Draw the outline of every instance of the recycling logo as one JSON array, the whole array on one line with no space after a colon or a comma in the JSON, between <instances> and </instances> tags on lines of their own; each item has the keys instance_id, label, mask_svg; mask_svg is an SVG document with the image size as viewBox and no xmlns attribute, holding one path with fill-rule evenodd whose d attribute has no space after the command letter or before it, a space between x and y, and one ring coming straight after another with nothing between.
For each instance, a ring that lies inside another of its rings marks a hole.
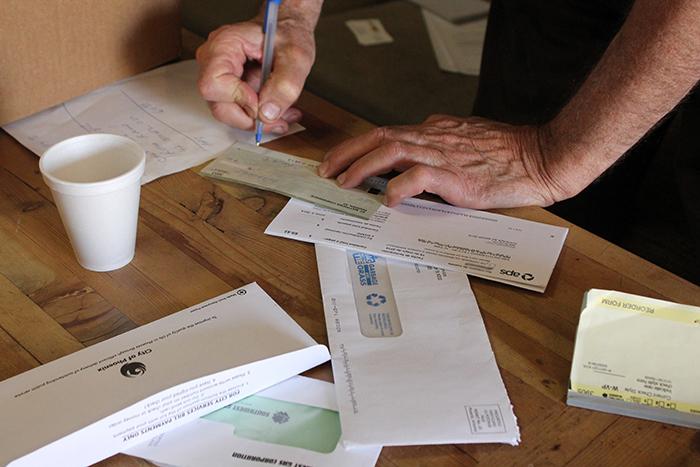
<instances>
[{"instance_id":1,"label":"recycling logo","mask_svg":"<svg viewBox=\"0 0 700 467\"><path fill-rule=\"evenodd\" d=\"M372 293L366 296L366 303L371 306L376 307L386 303L387 301L386 297L383 295L375 293Z\"/></svg>"}]
</instances>

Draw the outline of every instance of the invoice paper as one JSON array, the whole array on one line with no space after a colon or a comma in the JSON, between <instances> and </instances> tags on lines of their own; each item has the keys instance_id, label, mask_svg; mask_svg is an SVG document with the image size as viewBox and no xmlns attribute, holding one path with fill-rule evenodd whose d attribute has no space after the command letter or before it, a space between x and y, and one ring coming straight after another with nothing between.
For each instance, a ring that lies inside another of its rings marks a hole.
<instances>
[{"instance_id":1,"label":"invoice paper","mask_svg":"<svg viewBox=\"0 0 700 467\"><path fill-rule=\"evenodd\" d=\"M382 23L378 18L350 20L345 21L346 26L351 30L359 44L363 46L370 46L382 44L391 43L394 41L393 37L387 32Z\"/></svg>"},{"instance_id":2,"label":"invoice paper","mask_svg":"<svg viewBox=\"0 0 700 467\"><path fill-rule=\"evenodd\" d=\"M480 72L481 58L485 37L487 22L485 18L458 24L454 24L427 10L422 10L423 15L431 43L440 69L451 72L477 76ZM478 3L484 3L488 9L488 5L481 1Z\"/></svg>"},{"instance_id":3,"label":"invoice paper","mask_svg":"<svg viewBox=\"0 0 700 467\"><path fill-rule=\"evenodd\" d=\"M159 436L126 451L130 455L141 457L157 464L182 467L217 466L222 467L260 465L333 467L374 467L382 448L375 446L350 449L343 445L340 423L333 384L301 376L297 376Z\"/></svg>"},{"instance_id":4,"label":"invoice paper","mask_svg":"<svg viewBox=\"0 0 700 467\"><path fill-rule=\"evenodd\" d=\"M254 132L234 129L214 119L211 115L206 103L199 94L197 86L198 66L193 59L162 67L99 89L3 127L8 133L33 152L40 155L52 145L67 138L88 133L108 133L126 136L140 144L146 152L147 158L145 172L141 182L146 183L159 177L187 169L205 162L236 141L254 142ZM296 124L290 127L290 134L303 128ZM269 134L265 134L264 142L276 138Z\"/></svg>"},{"instance_id":5,"label":"invoice paper","mask_svg":"<svg viewBox=\"0 0 700 467\"><path fill-rule=\"evenodd\" d=\"M382 207L368 220L347 216L298 200L292 199L266 229L265 233L303 241L366 251L378 255L450 269L540 292L544 292L563 245L568 229L481 211L472 210L419 199L407 199L395 208Z\"/></svg>"},{"instance_id":6,"label":"invoice paper","mask_svg":"<svg viewBox=\"0 0 700 467\"><path fill-rule=\"evenodd\" d=\"M277 383L330 359L326 347L318 344L257 285L253 283L24 373L0 383L0 465L44 467L51 465L74 466L91 464Z\"/></svg>"},{"instance_id":7,"label":"invoice paper","mask_svg":"<svg viewBox=\"0 0 700 467\"><path fill-rule=\"evenodd\" d=\"M466 275L434 267L391 260L361 252L315 245L343 435L346 442L352 445L402 445L500 442L515 445L519 443L519 431L511 405L497 367L480 313Z\"/></svg>"},{"instance_id":8,"label":"invoice paper","mask_svg":"<svg viewBox=\"0 0 700 467\"><path fill-rule=\"evenodd\" d=\"M586 295L578 326L567 403L571 405L691 427L700 429L700 315L700 307L680 304L615 291L592 289Z\"/></svg>"},{"instance_id":9,"label":"invoice paper","mask_svg":"<svg viewBox=\"0 0 700 467\"><path fill-rule=\"evenodd\" d=\"M237 182L311 202L315 204L367 219L374 214L381 204L378 196L359 189L341 189L334 180L320 177L317 173L319 162L243 143L236 143L217 156L215 160L199 172L206 176L222 180Z\"/></svg>"}]
</instances>

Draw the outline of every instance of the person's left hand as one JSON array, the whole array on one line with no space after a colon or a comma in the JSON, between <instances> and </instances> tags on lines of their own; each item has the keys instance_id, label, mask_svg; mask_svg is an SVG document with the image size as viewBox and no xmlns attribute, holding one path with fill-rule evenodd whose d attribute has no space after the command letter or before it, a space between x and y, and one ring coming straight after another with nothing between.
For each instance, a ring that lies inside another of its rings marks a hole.
<instances>
[{"instance_id":1,"label":"person's left hand","mask_svg":"<svg viewBox=\"0 0 700 467\"><path fill-rule=\"evenodd\" d=\"M573 195L578 189L577 183L567 185L566 180L572 176L557 169L558 161L546 158L541 146L541 134L537 127L514 126L478 118L461 118L435 114L419 125L378 128L358 137L347 140L329 151L319 169L319 175L326 177L336 176L340 187L349 188L360 185L365 178L395 170L403 172L388 183L384 204L395 207L403 199L427 192L441 196L445 201L458 206L480 209L533 205L546 206Z\"/></svg>"}]
</instances>

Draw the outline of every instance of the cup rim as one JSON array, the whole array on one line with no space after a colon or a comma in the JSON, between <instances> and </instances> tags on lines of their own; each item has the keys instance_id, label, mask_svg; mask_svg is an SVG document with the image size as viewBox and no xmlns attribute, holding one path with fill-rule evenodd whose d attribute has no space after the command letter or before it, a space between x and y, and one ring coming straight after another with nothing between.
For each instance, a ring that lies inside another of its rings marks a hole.
<instances>
[{"instance_id":1,"label":"cup rim","mask_svg":"<svg viewBox=\"0 0 700 467\"><path fill-rule=\"evenodd\" d=\"M146 158L145 151L140 145L131 139L121 135L106 133L89 133L68 138L52 145L41 155L39 162L39 168L42 176L56 188L59 186L67 188L79 189L102 188L107 185L118 184L129 179L134 177L135 173L141 172L140 177L144 171ZM50 152L60 146L73 143L77 140L84 139L89 139L93 137L108 137L112 139L120 140L138 151L139 155L139 161L129 170L114 177L102 180L91 182L78 182L68 181L55 176L46 169L45 156Z\"/></svg>"}]
</instances>

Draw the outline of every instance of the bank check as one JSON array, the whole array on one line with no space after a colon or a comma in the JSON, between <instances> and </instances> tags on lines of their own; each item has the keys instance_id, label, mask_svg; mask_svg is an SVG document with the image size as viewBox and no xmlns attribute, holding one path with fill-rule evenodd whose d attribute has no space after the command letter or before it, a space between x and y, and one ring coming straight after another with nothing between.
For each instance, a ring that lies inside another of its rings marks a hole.
<instances>
[{"instance_id":1,"label":"bank check","mask_svg":"<svg viewBox=\"0 0 700 467\"><path fill-rule=\"evenodd\" d=\"M519 440L519 431L508 396L498 370L478 307L465 274L432 267L392 260L361 252L316 245L316 252L343 435L348 445L402 445L500 442L515 445Z\"/></svg>"},{"instance_id":2,"label":"bank check","mask_svg":"<svg viewBox=\"0 0 700 467\"><path fill-rule=\"evenodd\" d=\"M78 466L91 464L236 401L329 360L327 347L318 344L257 285L253 283L24 373L0 383L0 465L21 466Z\"/></svg>"},{"instance_id":3,"label":"bank check","mask_svg":"<svg viewBox=\"0 0 700 467\"><path fill-rule=\"evenodd\" d=\"M441 267L540 292L544 292L564 243L568 229L481 211L471 210L419 199L408 199L395 208L381 207L368 221L342 215L293 198L266 229L265 233L303 241L365 251L382 256Z\"/></svg>"},{"instance_id":4,"label":"bank check","mask_svg":"<svg viewBox=\"0 0 700 467\"><path fill-rule=\"evenodd\" d=\"M128 450L127 454L144 458L159 465L183 467L216 466L224 467L262 465L331 467L374 467L382 446L351 448L344 447L333 383L297 376L290 379L159 436Z\"/></svg>"},{"instance_id":5,"label":"bank check","mask_svg":"<svg viewBox=\"0 0 700 467\"><path fill-rule=\"evenodd\" d=\"M373 215L381 205L379 197L360 189L341 189L334 180L322 178L316 174L319 162L243 143L236 143L218 155L215 161L206 166L200 173L206 176L222 180L236 182L300 199L331 209L367 219Z\"/></svg>"}]
</instances>

